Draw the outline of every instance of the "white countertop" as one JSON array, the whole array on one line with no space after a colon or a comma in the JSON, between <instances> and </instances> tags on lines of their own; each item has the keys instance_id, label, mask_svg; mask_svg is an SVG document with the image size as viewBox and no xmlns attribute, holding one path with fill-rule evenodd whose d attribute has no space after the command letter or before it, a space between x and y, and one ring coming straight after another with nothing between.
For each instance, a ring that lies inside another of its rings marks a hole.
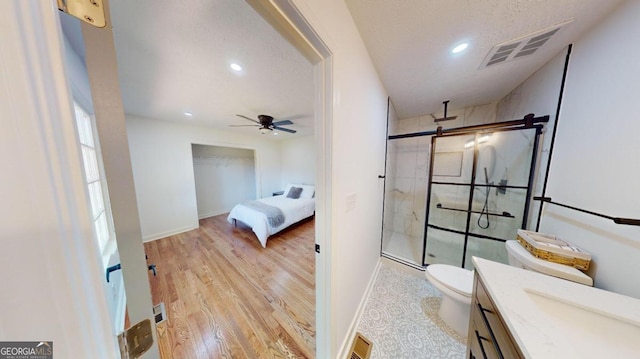
<instances>
[{"instance_id":1,"label":"white countertop","mask_svg":"<svg viewBox=\"0 0 640 359\"><path fill-rule=\"evenodd\" d=\"M640 300L595 288L483 259L474 257L473 261L477 272L482 279L489 294L525 357L534 359L565 358L640 358Z\"/></svg>"}]
</instances>

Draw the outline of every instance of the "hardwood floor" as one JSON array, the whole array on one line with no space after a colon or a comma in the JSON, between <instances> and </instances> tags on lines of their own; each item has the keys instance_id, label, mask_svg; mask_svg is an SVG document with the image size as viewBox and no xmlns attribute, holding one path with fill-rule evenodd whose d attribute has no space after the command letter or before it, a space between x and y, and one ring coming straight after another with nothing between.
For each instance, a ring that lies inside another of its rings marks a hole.
<instances>
[{"instance_id":1,"label":"hardwood floor","mask_svg":"<svg viewBox=\"0 0 640 359\"><path fill-rule=\"evenodd\" d=\"M315 284L314 219L307 220L273 236L267 241L267 248L262 248L250 228L239 222L237 228L227 222L226 214L201 220L199 229L147 243L144 247L150 262L157 265L157 277L150 275L153 303L165 302L168 320L158 325L158 338L162 359L218 358L313 358L315 354Z\"/></svg>"}]
</instances>

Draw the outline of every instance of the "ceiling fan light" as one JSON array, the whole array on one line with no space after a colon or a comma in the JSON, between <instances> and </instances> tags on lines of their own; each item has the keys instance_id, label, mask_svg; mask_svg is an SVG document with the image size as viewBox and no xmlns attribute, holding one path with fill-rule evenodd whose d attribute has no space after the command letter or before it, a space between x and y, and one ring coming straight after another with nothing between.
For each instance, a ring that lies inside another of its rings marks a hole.
<instances>
[{"instance_id":1,"label":"ceiling fan light","mask_svg":"<svg viewBox=\"0 0 640 359\"><path fill-rule=\"evenodd\" d=\"M264 135L265 134L269 133L270 130L271 132L271 129L267 128L261 128L260 131L260 133Z\"/></svg>"}]
</instances>

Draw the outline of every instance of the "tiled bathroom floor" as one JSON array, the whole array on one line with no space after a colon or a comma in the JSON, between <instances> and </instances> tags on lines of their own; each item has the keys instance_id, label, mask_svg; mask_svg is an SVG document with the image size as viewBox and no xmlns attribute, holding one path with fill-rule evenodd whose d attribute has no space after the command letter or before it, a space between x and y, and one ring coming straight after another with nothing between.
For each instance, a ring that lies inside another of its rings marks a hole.
<instances>
[{"instance_id":1,"label":"tiled bathroom floor","mask_svg":"<svg viewBox=\"0 0 640 359\"><path fill-rule=\"evenodd\" d=\"M404 358L466 358L466 342L440 320L437 313L441 299L441 295L426 279L423 272L405 267L384 258L382 265L358 326L358 331L373 342L371 359Z\"/></svg>"},{"instance_id":2,"label":"tiled bathroom floor","mask_svg":"<svg viewBox=\"0 0 640 359\"><path fill-rule=\"evenodd\" d=\"M383 250L384 252L407 261L411 263L420 264L422 263L422 248L423 242L422 238L415 237L411 237L402 233L392 232L389 236L385 236L383 243Z\"/></svg>"}]
</instances>

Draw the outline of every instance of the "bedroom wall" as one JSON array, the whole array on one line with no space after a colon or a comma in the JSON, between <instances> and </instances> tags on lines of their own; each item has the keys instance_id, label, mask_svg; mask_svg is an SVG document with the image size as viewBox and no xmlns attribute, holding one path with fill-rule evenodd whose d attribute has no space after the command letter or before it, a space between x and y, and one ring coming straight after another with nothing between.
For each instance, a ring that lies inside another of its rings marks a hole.
<instances>
[{"instance_id":1,"label":"bedroom wall","mask_svg":"<svg viewBox=\"0 0 640 359\"><path fill-rule=\"evenodd\" d=\"M330 211L331 231L329 238L331 245L331 312L331 348L322 348L318 355L331 358L344 357L354 330L356 315L365 298L366 290L379 262L381 233L383 182L378 176L384 173L387 103L387 95L381 83L344 0L293 0L295 5L331 51L332 81L332 133L331 152L328 156L331 164L331 206Z\"/></svg>"},{"instance_id":2,"label":"bedroom wall","mask_svg":"<svg viewBox=\"0 0 640 359\"><path fill-rule=\"evenodd\" d=\"M640 49L624 42L640 35L640 1L626 1L600 24L574 44L569 67L563 102L559 119L556 142L551 165L547 195L558 202L614 216L639 218L640 192L637 187L640 170L638 136L640 125L635 111L639 93L640 73ZM612 221L546 204L541 230L560 235L593 254L593 267L588 271L594 278L597 287L640 298L640 281L632 279L640 270L640 227L614 224Z\"/></svg>"},{"instance_id":3,"label":"bedroom wall","mask_svg":"<svg viewBox=\"0 0 640 359\"><path fill-rule=\"evenodd\" d=\"M287 183L293 183L310 184L315 185L315 180L316 172L315 168L316 164L315 160L316 156L316 145L314 136L304 136L306 137L295 138L287 140L281 142L281 155L282 167L281 188L284 189Z\"/></svg>"},{"instance_id":4,"label":"bedroom wall","mask_svg":"<svg viewBox=\"0 0 640 359\"><path fill-rule=\"evenodd\" d=\"M199 219L205 218L229 212L237 204L249 200L256 199L255 164L253 150L219 146L199 145L193 144L192 149L194 175L198 215Z\"/></svg>"},{"instance_id":5,"label":"bedroom wall","mask_svg":"<svg viewBox=\"0 0 640 359\"><path fill-rule=\"evenodd\" d=\"M211 128L192 126L127 115L127 129L142 232L145 241L161 238L199 227L191 144L193 143L251 149L255 150L256 169L257 173L256 192L258 197L269 196L272 192L280 189L280 147L278 142L263 140L256 136L247 136Z\"/></svg>"}]
</instances>

